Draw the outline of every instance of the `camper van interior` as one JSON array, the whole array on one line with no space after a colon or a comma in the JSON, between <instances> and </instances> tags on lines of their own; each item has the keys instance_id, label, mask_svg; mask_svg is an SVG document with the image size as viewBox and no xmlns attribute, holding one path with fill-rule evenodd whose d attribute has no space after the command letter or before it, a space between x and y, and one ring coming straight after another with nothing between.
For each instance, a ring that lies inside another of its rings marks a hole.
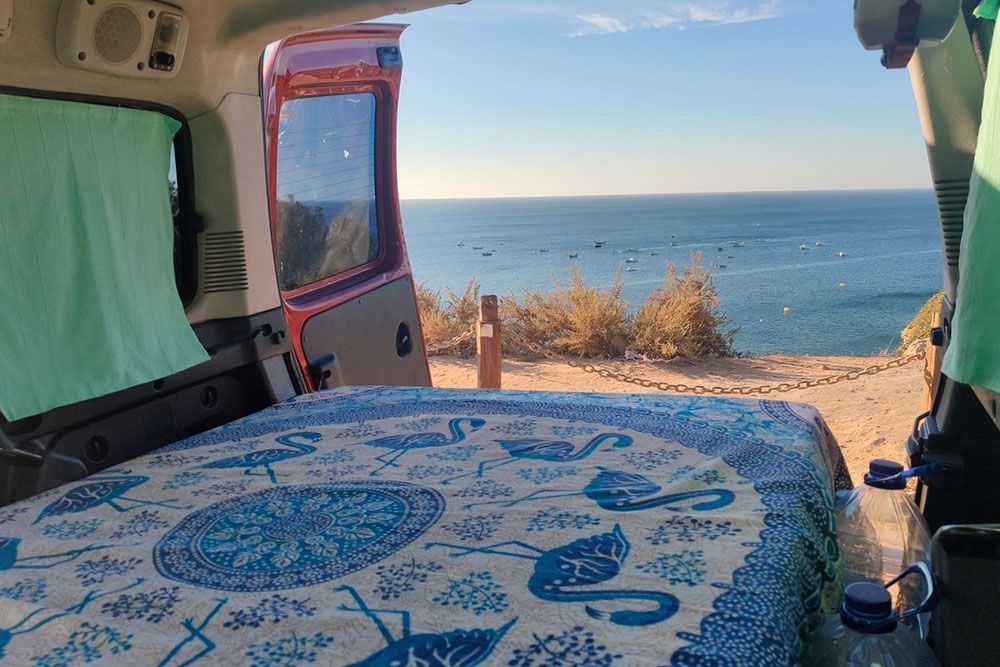
<instances>
[{"instance_id":1,"label":"camper van interior","mask_svg":"<svg viewBox=\"0 0 1000 667\"><path fill-rule=\"evenodd\" d=\"M910 75L928 150L942 229L944 302L930 342L946 363L934 380L933 408L916 419L905 469L872 465L871 487L885 493L914 488L915 519L934 537L925 554L904 539L900 582L863 583L874 599L843 598L850 579L836 507L854 488L835 438L816 409L767 397L725 398L657 393L599 394L433 388L404 234L397 187L396 126L404 57L402 24L370 22L443 4L432 0L0 0L0 664L251 665L790 665L799 663L818 628L842 618L849 629L836 640L856 647L905 630L896 664L993 665L1000 655L1000 394L995 262L1000 90L990 64L996 1L858 0L857 29L865 47L884 50L885 77Z\"/></svg>"}]
</instances>

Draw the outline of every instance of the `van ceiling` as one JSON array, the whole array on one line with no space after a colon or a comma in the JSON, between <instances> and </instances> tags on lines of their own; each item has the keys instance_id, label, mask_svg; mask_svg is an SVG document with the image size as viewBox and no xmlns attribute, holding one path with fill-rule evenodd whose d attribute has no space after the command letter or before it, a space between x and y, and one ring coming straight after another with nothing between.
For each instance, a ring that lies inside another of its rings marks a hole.
<instances>
[{"instance_id":1,"label":"van ceiling","mask_svg":"<svg viewBox=\"0 0 1000 667\"><path fill-rule=\"evenodd\" d=\"M258 94L260 58L263 50L269 43L293 34L369 20L397 13L403 13L451 3L446 0L170 0L169 4L181 8L189 19L190 31L183 63L175 78L155 80L127 79L65 67L56 58L55 46L56 20L62 0L14 0L14 21L10 39L0 45L0 86L154 102L174 108L191 118L217 107L228 93Z\"/></svg>"}]
</instances>

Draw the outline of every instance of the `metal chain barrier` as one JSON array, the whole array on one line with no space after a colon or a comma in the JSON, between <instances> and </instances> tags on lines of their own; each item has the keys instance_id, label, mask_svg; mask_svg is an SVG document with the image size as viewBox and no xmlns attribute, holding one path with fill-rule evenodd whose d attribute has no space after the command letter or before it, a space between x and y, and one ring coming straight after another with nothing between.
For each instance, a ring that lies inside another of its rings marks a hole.
<instances>
[{"instance_id":1,"label":"metal chain barrier","mask_svg":"<svg viewBox=\"0 0 1000 667\"><path fill-rule=\"evenodd\" d=\"M680 383L659 382L564 357L510 332L504 332L506 337L541 356L602 377L648 389L653 389L670 393L691 393L696 395L741 396L764 395L831 385L854 380L904 366L926 358L926 342L922 342L916 351L908 355L892 359L882 364L870 366L864 369L815 379L803 380L793 383L785 383L744 387L734 387L691 385Z\"/></svg>"},{"instance_id":2,"label":"metal chain barrier","mask_svg":"<svg viewBox=\"0 0 1000 667\"><path fill-rule=\"evenodd\" d=\"M454 337L447 341L431 345L426 345L425 350L427 355L435 354L456 347L461 343L476 336L477 332L475 327L464 333Z\"/></svg>"}]
</instances>

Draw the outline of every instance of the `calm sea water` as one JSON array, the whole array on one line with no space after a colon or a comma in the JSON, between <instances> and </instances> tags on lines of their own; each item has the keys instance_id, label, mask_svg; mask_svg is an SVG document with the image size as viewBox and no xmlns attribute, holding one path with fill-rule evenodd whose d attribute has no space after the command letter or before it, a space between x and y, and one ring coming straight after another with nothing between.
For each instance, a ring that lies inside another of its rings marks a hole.
<instances>
[{"instance_id":1,"label":"calm sea water","mask_svg":"<svg viewBox=\"0 0 1000 667\"><path fill-rule=\"evenodd\" d=\"M403 201L404 227L416 279L431 287L461 291L471 277L480 282L484 293L518 294L522 288L550 288L553 275L566 282L573 266L578 266L589 284L610 285L619 269L631 267L636 270L622 273L625 297L634 307L663 280L665 261L685 265L693 252L702 251L707 266L711 266L724 312L740 330L735 345L743 353L842 354L872 354L899 344L899 332L941 283L941 248L933 195L930 191L789 193L471 200ZM595 241L607 241L603 248L594 248ZM637 263L624 264L632 256Z\"/></svg>"}]
</instances>

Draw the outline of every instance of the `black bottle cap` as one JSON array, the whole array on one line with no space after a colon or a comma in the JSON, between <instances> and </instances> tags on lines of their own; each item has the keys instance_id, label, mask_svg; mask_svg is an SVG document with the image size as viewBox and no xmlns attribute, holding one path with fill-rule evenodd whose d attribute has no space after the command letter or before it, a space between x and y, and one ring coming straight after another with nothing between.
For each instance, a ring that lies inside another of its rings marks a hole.
<instances>
[{"instance_id":1,"label":"black bottle cap","mask_svg":"<svg viewBox=\"0 0 1000 667\"><path fill-rule=\"evenodd\" d=\"M845 597L840 610L841 619L845 626L864 633L879 634L890 632L896 628L896 619L893 614L891 599L888 591L879 584L868 582L858 582L848 586L845 591Z\"/></svg>"},{"instance_id":2,"label":"black bottle cap","mask_svg":"<svg viewBox=\"0 0 1000 667\"><path fill-rule=\"evenodd\" d=\"M877 488L894 490L905 489L907 485L907 479L897 479L891 482L884 481L885 479L893 477L904 471L903 465L892 461L880 459L870 461L869 472L865 475L864 480L866 484Z\"/></svg>"}]
</instances>

